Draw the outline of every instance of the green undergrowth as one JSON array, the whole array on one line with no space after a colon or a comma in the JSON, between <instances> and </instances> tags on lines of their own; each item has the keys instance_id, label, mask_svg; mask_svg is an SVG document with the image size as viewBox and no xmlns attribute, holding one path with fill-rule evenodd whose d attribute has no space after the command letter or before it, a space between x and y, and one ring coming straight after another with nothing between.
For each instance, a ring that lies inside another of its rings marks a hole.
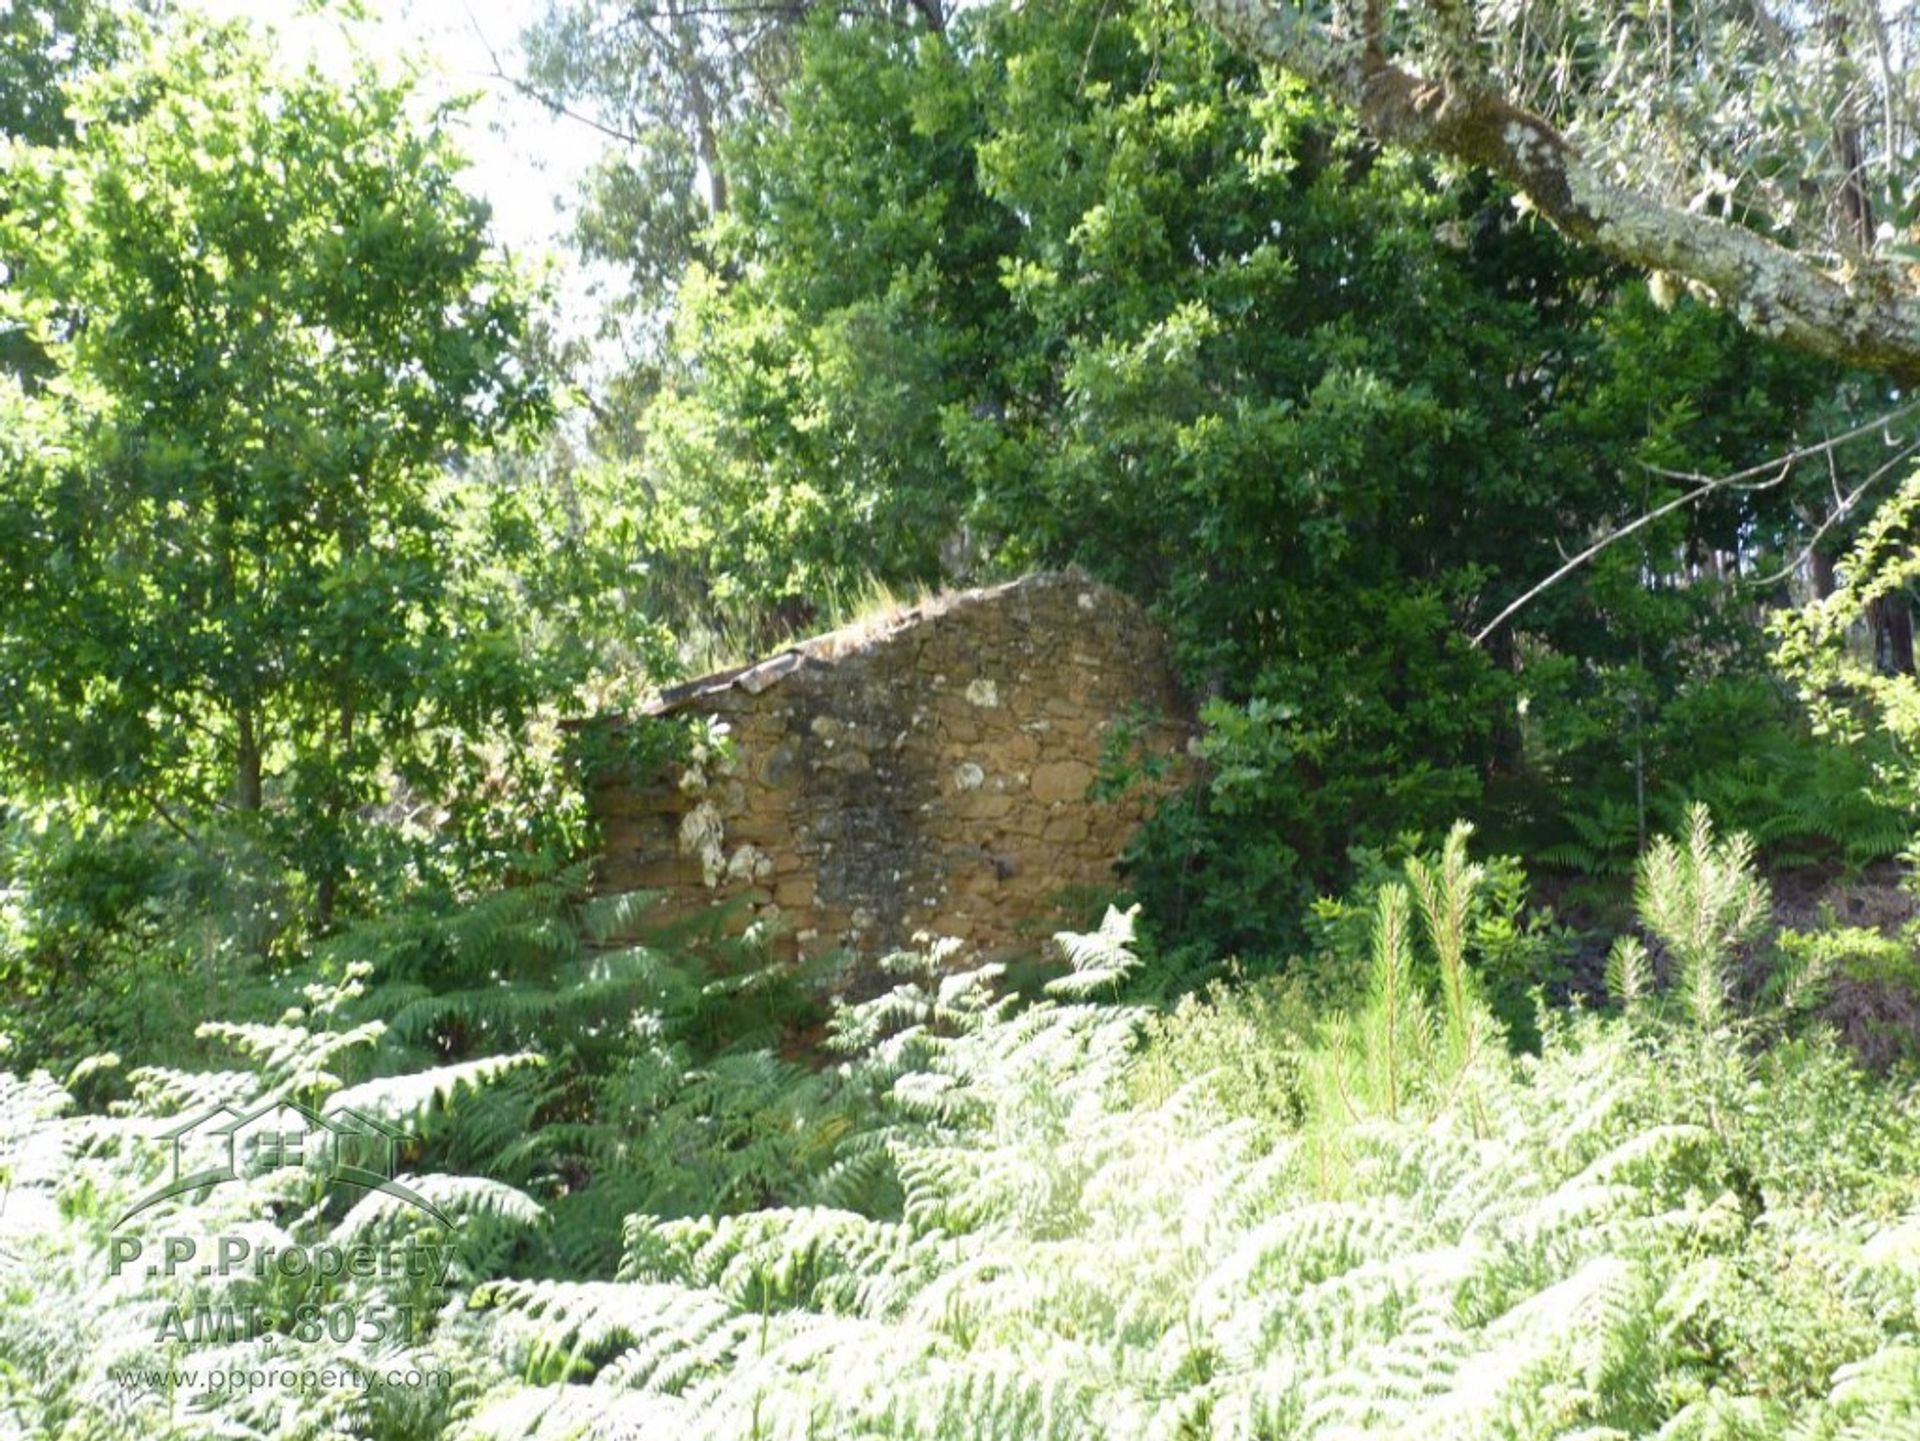
<instances>
[{"instance_id":1,"label":"green undergrowth","mask_svg":"<svg viewBox=\"0 0 1920 1441\"><path fill-rule=\"evenodd\" d=\"M1637 925L1612 950L1606 1006L1539 1011L1531 1052L1511 1047L1474 929L1498 873L1470 856L1465 829L1376 888L1366 912L1366 967L1345 1007L1327 1008L1290 981L1225 982L1161 1011L1118 1001L1137 965L1131 914L1062 941L1062 963L1040 1000L1021 1000L951 947L890 960L891 990L835 1013L804 1117L769 1087L663 1107L604 1168L663 1166L659 1150L734 1183L704 1208L628 1203L609 1259L555 1267L549 1238L569 1221L567 1187L493 1174L446 1141L517 1089L565 1070L561 1054L523 1049L547 1000L486 1008L503 1047L458 1061L426 1055L419 1011L361 1020L383 984L356 969L270 1026L206 1028L237 1060L225 1071L134 1070L115 1104L88 1112L46 1075L2 1083L0 1422L21 1436L949 1438L1789 1438L1880 1441L1920 1435L1920 1122L1908 1082L1866 1075L1818 1018L1865 939L1768 939L1768 896L1744 839L1721 839L1697 812L1681 835L1652 846L1637 868ZM427 1138L405 1179L447 1218L347 1188L314 1165L239 1179L113 1221L166 1171L159 1131L212 1097L347 1102ZM266 1246L431 1243L449 1257L444 1286L375 1275L253 1279L112 1273L115 1240L233 1234ZM204 1367L261 1368L272 1362L442 1374L445 1385L334 1388L281 1406L268 1391L211 1387ZM243 1301L268 1318L263 1338L210 1347L153 1337L165 1304ZM415 1315L407 1338L311 1338L300 1323L310 1307ZM183 1369L158 1391L122 1385L125 1367ZM585 959L555 941L554 990ZM663 991L635 1008L674 1032Z\"/></svg>"}]
</instances>

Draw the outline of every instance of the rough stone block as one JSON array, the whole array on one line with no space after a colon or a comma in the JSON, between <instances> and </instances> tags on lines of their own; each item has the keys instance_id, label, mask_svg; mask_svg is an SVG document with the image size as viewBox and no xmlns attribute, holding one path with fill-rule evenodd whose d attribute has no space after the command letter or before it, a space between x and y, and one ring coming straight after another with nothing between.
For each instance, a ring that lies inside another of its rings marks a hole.
<instances>
[{"instance_id":1,"label":"rough stone block","mask_svg":"<svg viewBox=\"0 0 1920 1441\"><path fill-rule=\"evenodd\" d=\"M1048 804L1084 801L1095 774L1093 767L1084 760L1077 759L1048 760L1035 765L1031 773L1030 790L1035 801Z\"/></svg>"}]
</instances>

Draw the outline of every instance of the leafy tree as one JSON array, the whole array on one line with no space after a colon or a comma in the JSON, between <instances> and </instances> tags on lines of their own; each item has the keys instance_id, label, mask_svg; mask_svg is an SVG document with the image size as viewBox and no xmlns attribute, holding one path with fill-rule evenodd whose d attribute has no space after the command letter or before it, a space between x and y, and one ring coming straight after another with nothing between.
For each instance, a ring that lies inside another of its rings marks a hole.
<instances>
[{"instance_id":1,"label":"leafy tree","mask_svg":"<svg viewBox=\"0 0 1920 1441\"><path fill-rule=\"evenodd\" d=\"M707 224L730 210L736 180L723 142L731 129L777 107L792 66L797 39L818 15L858 16L939 34L949 21L949 0L861 0L852 6L793 0L771 4L740 0L550 0L526 35L527 75L511 78L529 93L591 125L620 142L594 170L577 221L577 236L585 252L618 266L630 279L628 307L651 308L670 295L689 261L706 255L701 238Z\"/></svg>"},{"instance_id":2,"label":"leafy tree","mask_svg":"<svg viewBox=\"0 0 1920 1441\"><path fill-rule=\"evenodd\" d=\"M534 693L507 611L474 585L488 556L514 536L511 506L460 481L458 457L536 426L547 409L541 384L517 359L527 310L520 283L488 250L486 207L463 191L444 110L426 113L412 87L358 63L349 81L280 69L244 30L192 21L143 37L133 60L69 92L78 130L61 148L15 142L3 154L10 208L0 220L0 252L24 257L4 296L5 313L47 351L55 373L43 388L0 391L0 753L15 791L82 795L117 811L141 807L183 828L222 807L260 819L317 887L323 913L346 869L345 840L357 813L389 796L392 774L432 792L486 726L521 715Z\"/></svg>"},{"instance_id":3,"label":"leafy tree","mask_svg":"<svg viewBox=\"0 0 1920 1441\"><path fill-rule=\"evenodd\" d=\"M764 117L736 138L734 215L715 230L715 266L695 265L685 279L676 319L670 386L648 411L643 475L658 479L662 504L652 523L659 548L700 558L712 602L750 615L756 606L809 615L866 569L888 580L923 580L938 573L940 548L964 517L969 496L942 439L950 413L988 402L1006 303L997 270L1015 235L1012 219L990 202L973 175L982 119L958 55L884 24L811 31L780 115Z\"/></svg>"}]
</instances>

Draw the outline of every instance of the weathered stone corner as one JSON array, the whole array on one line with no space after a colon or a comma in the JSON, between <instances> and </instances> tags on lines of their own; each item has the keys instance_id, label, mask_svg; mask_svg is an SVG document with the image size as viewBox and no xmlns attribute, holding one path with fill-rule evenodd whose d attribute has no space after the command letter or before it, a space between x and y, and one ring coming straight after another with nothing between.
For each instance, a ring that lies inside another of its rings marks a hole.
<instances>
[{"instance_id":1,"label":"weathered stone corner","mask_svg":"<svg viewBox=\"0 0 1920 1441\"><path fill-rule=\"evenodd\" d=\"M734 748L730 764L689 764L646 788L602 787L591 797L606 840L598 881L604 890L664 889L667 917L732 903L744 923L775 922L786 946L806 954L848 948L868 955L910 945L917 933L960 937L988 955L1030 948L1060 925L1081 922L1088 902L1115 884L1114 864L1156 798L1177 780L1191 728L1164 637L1133 601L1078 574L1044 573L987 589L945 595L901 612L819 637L770 659L665 691L647 713L710 716L727 725ZM1095 798L1103 757L1119 749L1137 770L1156 770L1111 799Z\"/></svg>"}]
</instances>

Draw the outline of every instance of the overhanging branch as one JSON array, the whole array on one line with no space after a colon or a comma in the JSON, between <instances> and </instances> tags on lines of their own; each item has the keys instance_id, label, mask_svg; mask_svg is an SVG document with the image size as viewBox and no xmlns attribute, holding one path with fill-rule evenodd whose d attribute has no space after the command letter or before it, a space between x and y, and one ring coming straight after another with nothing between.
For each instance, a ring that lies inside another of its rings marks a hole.
<instances>
[{"instance_id":1,"label":"overhanging branch","mask_svg":"<svg viewBox=\"0 0 1920 1441\"><path fill-rule=\"evenodd\" d=\"M1904 272L1877 263L1839 271L1743 227L1686 210L1617 182L1593 165L1545 119L1479 87L1426 79L1388 60L1380 47L1357 35L1340 36L1311 19L1301 7L1264 0L1194 0L1195 11L1251 56L1285 70L1353 109L1381 140L1479 165L1502 176L1569 237L1630 265L1672 273L1709 289L1748 329L1847 364L1920 379L1920 296Z\"/></svg>"}]
</instances>

